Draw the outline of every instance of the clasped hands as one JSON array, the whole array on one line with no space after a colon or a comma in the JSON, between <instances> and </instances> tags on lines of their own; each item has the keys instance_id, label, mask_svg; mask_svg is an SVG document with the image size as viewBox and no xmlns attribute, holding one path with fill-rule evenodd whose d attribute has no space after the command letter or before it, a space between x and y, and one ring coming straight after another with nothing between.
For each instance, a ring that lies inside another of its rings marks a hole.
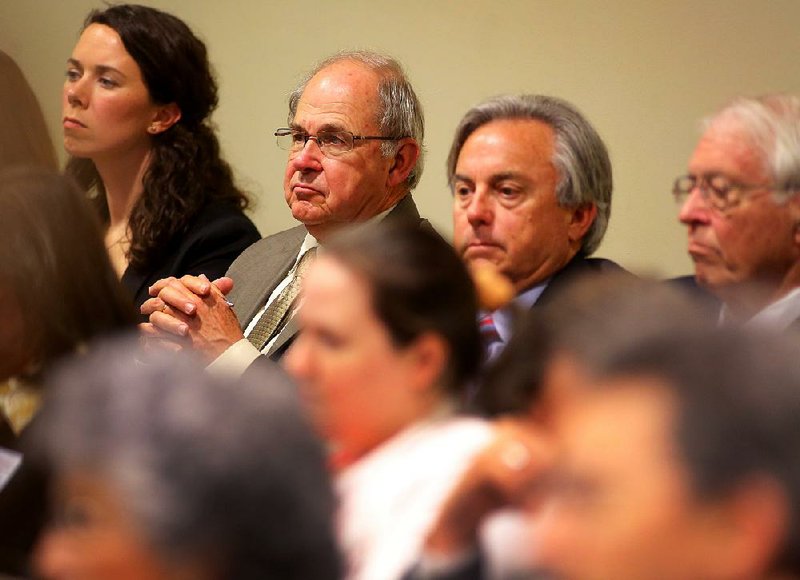
<instances>
[{"instance_id":1,"label":"clasped hands","mask_svg":"<svg viewBox=\"0 0 800 580\"><path fill-rule=\"evenodd\" d=\"M233 287L233 281L225 276L212 282L203 274L199 276L185 275L179 279L172 277L160 280L149 288L150 299L144 302L140 309L141 313L149 317L149 322L140 324L140 329L149 347L156 345L171 350L179 350L188 345L211 361L218 357L231 345L244 337L236 315L225 298Z\"/></svg>"}]
</instances>

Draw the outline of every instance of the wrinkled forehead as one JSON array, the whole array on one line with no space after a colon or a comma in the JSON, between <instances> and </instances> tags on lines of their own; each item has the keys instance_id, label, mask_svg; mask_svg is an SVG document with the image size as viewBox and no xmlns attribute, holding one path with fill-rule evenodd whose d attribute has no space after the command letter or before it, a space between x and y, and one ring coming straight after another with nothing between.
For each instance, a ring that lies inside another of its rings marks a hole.
<instances>
[{"instance_id":1,"label":"wrinkled forehead","mask_svg":"<svg viewBox=\"0 0 800 580\"><path fill-rule=\"evenodd\" d=\"M732 116L724 116L712 121L706 126L700 138L690 161L690 170L697 175L717 173L749 183L756 183L770 179L771 174L767 157L763 145L741 121Z\"/></svg>"},{"instance_id":2,"label":"wrinkled forehead","mask_svg":"<svg viewBox=\"0 0 800 580\"><path fill-rule=\"evenodd\" d=\"M334 122L345 124L342 128L353 131L378 130L379 89L380 81L380 74L359 63L346 61L332 64L316 73L309 81L300 97L294 122L300 124L304 123L308 117L314 117L317 123L329 117Z\"/></svg>"}]
</instances>

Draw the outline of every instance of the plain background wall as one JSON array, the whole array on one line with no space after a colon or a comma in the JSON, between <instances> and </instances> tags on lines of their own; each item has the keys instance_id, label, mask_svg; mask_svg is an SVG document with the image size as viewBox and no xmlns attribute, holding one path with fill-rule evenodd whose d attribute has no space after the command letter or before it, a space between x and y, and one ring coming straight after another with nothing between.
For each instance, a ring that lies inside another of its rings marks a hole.
<instances>
[{"instance_id":1,"label":"plain background wall","mask_svg":"<svg viewBox=\"0 0 800 580\"><path fill-rule=\"evenodd\" d=\"M225 153L243 184L258 199L254 217L263 235L294 225L281 193L285 154L276 148L272 131L286 122L286 95L304 72L317 61L343 48L367 48L390 53L404 63L425 108L427 164L422 180L414 195L421 210L444 234L450 234L450 198L444 174L444 164L454 128L467 108L494 94L529 92L557 95L575 103L595 125L609 147L616 174L611 226L597 255L609 257L638 272L675 275L692 271L685 253L685 235L670 194L672 180L683 172L698 135L698 120L737 94L800 92L800 33L800 0L460 0L407 0L398 3L379 0L230 0L165 0L144 2L181 16L207 44L221 87L221 105L215 116ZM17 60L38 95L57 145L60 140L60 93L65 65L87 11L103 3L90 0L0 0L0 47Z\"/></svg>"}]
</instances>

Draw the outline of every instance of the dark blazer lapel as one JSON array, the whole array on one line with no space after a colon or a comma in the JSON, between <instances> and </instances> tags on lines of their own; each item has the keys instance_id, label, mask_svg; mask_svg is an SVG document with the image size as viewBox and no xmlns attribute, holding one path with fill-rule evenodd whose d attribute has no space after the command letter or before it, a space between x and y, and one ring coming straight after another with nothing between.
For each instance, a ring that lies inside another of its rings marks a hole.
<instances>
[{"instance_id":1,"label":"dark blazer lapel","mask_svg":"<svg viewBox=\"0 0 800 580\"><path fill-rule=\"evenodd\" d=\"M143 291L143 287L148 277L149 272L144 272L136 270L128 266L125 270L120 280L122 285L126 289L130 289L131 300ZM136 310L138 315L138 307Z\"/></svg>"}]
</instances>

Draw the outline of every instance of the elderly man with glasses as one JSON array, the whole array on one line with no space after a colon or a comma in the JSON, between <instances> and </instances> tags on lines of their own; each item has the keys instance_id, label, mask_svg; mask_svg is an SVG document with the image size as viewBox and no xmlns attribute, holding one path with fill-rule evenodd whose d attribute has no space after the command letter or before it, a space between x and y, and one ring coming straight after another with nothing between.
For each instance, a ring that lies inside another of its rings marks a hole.
<instances>
[{"instance_id":1,"label":"elderly man with glasses","mask_svg":"<svg viewBox=\"0 0 800 580\"><path fill-rule=\"evenodd\" d=\"M783 330L794 324L800 317L800 196L800 99L796 95L773 95L757 98L742 98L736 100L705 121L703 134L689 162L689 174L676 179L673 192L681 206L679 219L688 229L688 251L695 265L695 282L722 301L720 323L737 322Z\"/></svg>"},{"instance_id":2,"label":"elderly man with glasses","mask_svg":"<svg viewBox=\"0 0 800 580\"><path fill-rule=\"evenodd\" d=\"M423 112L416 95L400 64L392 58L369 52L340 53L319 64L290 95L288 127L276 129L277 145L289 153L284 180L284 196L294 218L303 224L265 238L248 248L232 265L227 276L213 284L206 279L191 277L162 280L151 288L152 299L143 305L142 312L151 316L143 331L152 336L188 339L192 346L206 355L215 369L242 372L263 353L276 361L286 351L298 330L294 317L301 279L316 251L332 233L346 225L376 220L403 221L430 227L419 215L409 192L417 185L422 171Z\"/></svg>"}]
</instances>

